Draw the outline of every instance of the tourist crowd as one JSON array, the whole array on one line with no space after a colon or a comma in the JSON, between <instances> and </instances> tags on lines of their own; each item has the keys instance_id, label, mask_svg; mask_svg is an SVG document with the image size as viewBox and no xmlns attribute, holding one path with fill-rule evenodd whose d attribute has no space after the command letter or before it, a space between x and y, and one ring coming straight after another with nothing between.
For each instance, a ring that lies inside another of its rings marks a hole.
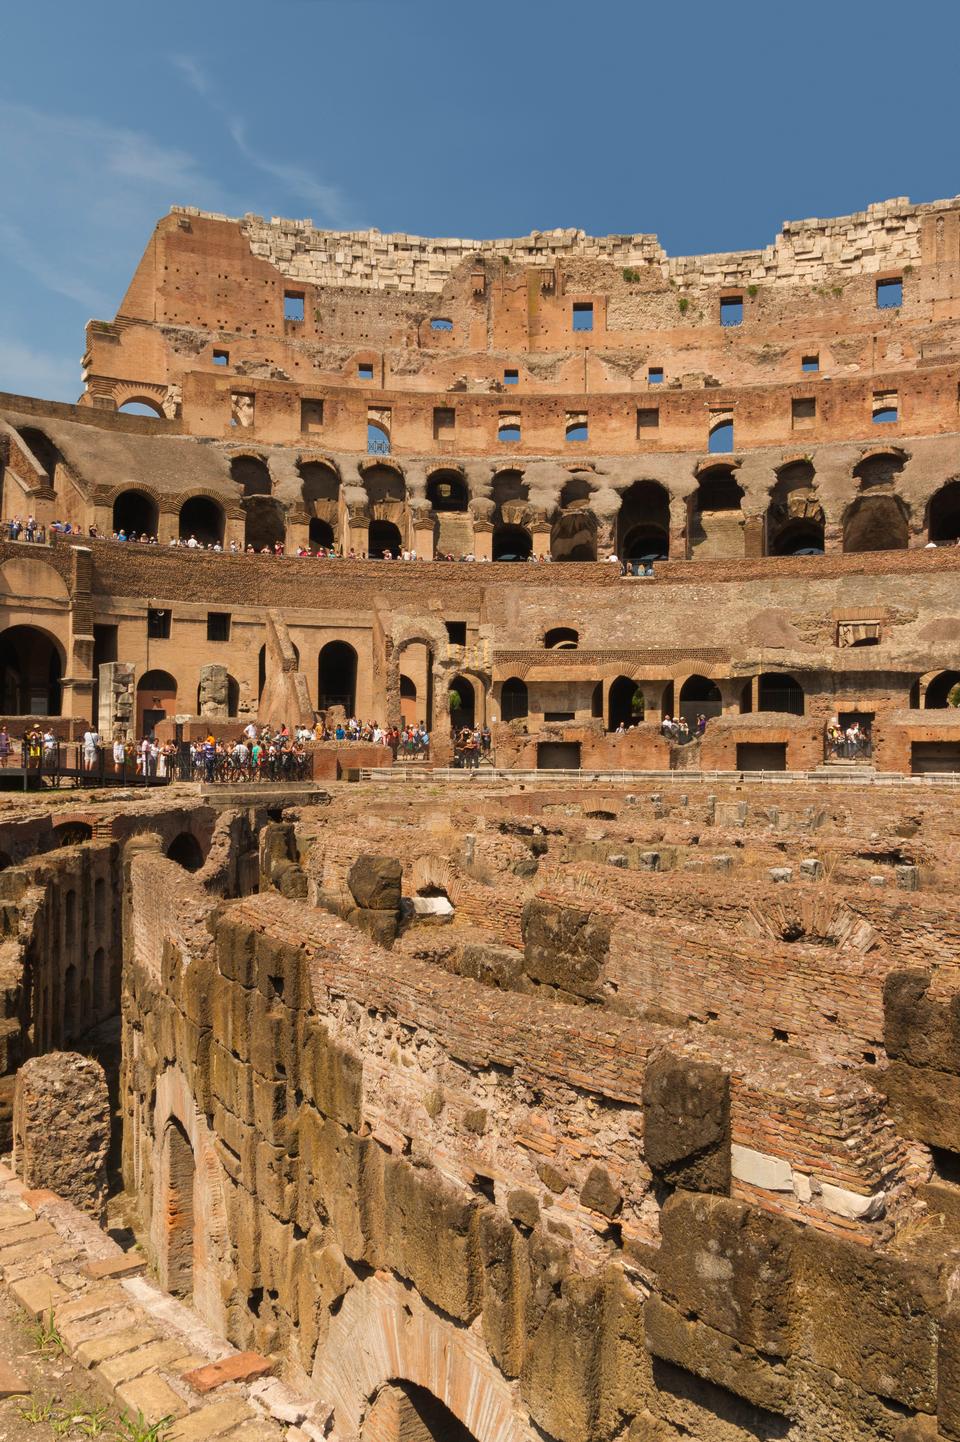
<instances>
[{"instance_id":1,"label":"tourist crowd","mask_svg":"<svg viewBox=\"0 0 960 1442\"><path fill-rule=\"evenodd\" d=\"M826 728L826 743L828 755L836 759L853 759L869 755L871 750L871 738L869 730L854 720L844 728L837 717L832 717Z\"/></svg>"},{"instance_id":2,"label":"tourist crowd","mask_svg":"<svg viewBox=\"0 0 960 1442\"><path fill-rule=\"evenodd\" d=\"M660 729L662 735L672 742L678 744L684 744L702 737L707 727L707 717L702 713L697 716L695 724L691 727L686 718L682 716L673 718L667 714L662 720Z\"/></svg>"}]
</instances>

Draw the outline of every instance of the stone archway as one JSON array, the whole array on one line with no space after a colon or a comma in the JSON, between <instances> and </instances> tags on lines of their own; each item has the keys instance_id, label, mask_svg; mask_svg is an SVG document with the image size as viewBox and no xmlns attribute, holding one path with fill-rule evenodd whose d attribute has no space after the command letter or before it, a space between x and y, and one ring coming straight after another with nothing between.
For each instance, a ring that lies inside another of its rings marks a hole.
<instances>
[{"instance_id":1,"label":"stone archway","mask_svg":"<svg viewBox=\"0 0 960 1442\"><path fill-rule=\"evenodd\" d=\"M331 1322L325 1345L318 1351L312 1378L320 1395L332 1402L336 1432L347 1437L367 1438L366 1423L384 1386L401 1382L422 1389L443 1406L476 1442L534 1442L534 1434L512 1389L491 1358L478 1331L459 1326L426 1305L415 1290L382 1271L351 1288Z\"/></svg>"}]
</instances>

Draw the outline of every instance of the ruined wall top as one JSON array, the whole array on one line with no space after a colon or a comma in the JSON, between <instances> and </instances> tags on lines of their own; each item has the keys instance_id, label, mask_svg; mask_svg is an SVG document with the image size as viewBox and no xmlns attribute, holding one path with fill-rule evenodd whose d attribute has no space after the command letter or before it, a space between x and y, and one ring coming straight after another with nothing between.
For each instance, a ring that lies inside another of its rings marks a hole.
<instances>
[{"instance_id":1,"label":"ruined wall top","mask_svg":"<svg viewBox=\"0 0 960 1442\"><path fill-rule=\"evenodd\" d=\"M316 228L311 220L268 219L248 213L241 220L191 207L172 207L172 214L239 223L254 253L288 276L311 284L371 290L440 292L451 273L467 259L545 266L562 259L593 260L642 269L647 267L662 280L675 280L687 286L765 282L808 284L819 276L837 273L859 276L921 260L920 231L925 216L957 208L957 198L913 206L907 197L896 197L845 217L787 221L773 243L761 249L699 256L669 257L654 234L591 236L576 228L535 231L526 237L498 239L429 238L375 230L333 231Z\"/></svg>"}]
</instances>

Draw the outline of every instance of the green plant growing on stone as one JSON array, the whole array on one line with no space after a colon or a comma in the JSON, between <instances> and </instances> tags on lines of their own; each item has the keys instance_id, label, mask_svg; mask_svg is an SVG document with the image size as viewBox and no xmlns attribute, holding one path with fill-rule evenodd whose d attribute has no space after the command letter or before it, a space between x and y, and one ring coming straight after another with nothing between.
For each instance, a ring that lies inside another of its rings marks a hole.
<instances>
[{"instance_id":1,"label":"green plant growing on stone","mask_svg":"<svg viewBox=\"0 0 960 1442\"><path fill-rule=\"evenodd\" d=\"M960 683L951 688L947 695L947 699L948 705L955 708L960 707Z\"/></svg>"},{"instance_id":2,"label":"green plant growing on stone","mask_svg":"<svg viewBox=\"0 0 960 1442\"><path fill-rule=\"evenodd\" d=\"M21 1420L32 1424L49 1423L54 1416L53 1401L32 1396L19 1403L18 1409Z\"/></svg>"},{"instance_id":3,"label":"green plant growing on stone","mask_svg":"<svg viewBox=\"0 0 960 1442\"><path fill-rule=\"evenodd\" d=\"M117 1442L164 1442L174 1418L168 1415L150 1424L139 1410L134 1418L124 1411L115 1427L114 1436Z\"/></svg>"},{"instance_id":4,"label":"green plant growing on stone","mask_svg":"<svg viewBox=\"0 0 960 1442\"><path fill-rule=\"evenodd\" d=\"M690 302L688 297L684 296L678 297L678 305L681 315L685 314L689 307Z\"/></svg>"},{"instance_id":5,"label":"green plant growing on stone","mask_svg":"<svg viewBox=\"0 0 960 1442\"><path fill-rule=\"evenodd\" d=\"M629 283L638 282L641 278L641 273L638 269L631 267L625 267L622 272L624 281Z\"/></svg>"},{"instance_id":6,"label":"green plant growing on stone","mask_svg":"<svg viewBox=\"0 0 960 1442\"><path fill-rule=\"evenodd\" d=\"M90 1408L81 1401L71 1406L68 1402L67 1408L50 1424L56 1436L78 1435L87 1438L95 1438L104 1436L110 1424L107 1407L100 1405Z\"/></svg>"},{"instance_id":7,"label":"green plant growing on stone","mask_svg":"<svg viewBox=\"0 0 960 1442\"><path fill-rule=\"evenodd\" d=\"M45 1354L62 1354L64 1350L63 1340L55 1323L52 1307L47 1316L41 1316L33 1327L29 1328L29 1333L34 1342L36 1349Z\"/></svg>"},{"instance_id":8,"label":"green plant growing on stone","mask_svg":"<svg viewBox=\"0 0 960 1442\"><path fill-rule=\"evenodd\" d=\"M450 689L448 693L448 706L451 713L462 709L462 699L459 692L454 689Z\"/></svg>"},{"instance_id":9,"label":"green plant growing on stone","mask_svg":"<svg viewBox=\"0 0 960 1442\"><path fill-rule=\"evenodd\" d=\"M747 288L747 294L751 299L756 297L758 293L758 286L755 284L750 284Z\"/></svg>"}]
</instances>

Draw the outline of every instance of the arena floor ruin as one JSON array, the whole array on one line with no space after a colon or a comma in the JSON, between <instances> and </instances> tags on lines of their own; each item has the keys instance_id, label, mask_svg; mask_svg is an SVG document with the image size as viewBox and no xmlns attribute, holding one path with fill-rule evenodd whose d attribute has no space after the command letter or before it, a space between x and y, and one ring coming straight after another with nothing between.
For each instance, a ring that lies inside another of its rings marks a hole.
<instances>
[{"instance_id":1,"label":"arena floor ruin","mask_svg":"<svg viewBox=\"0 0 960 1442\"><path fill-rule=\"evenodd\" d=\"M5 1072L2 1128L15 1153L0 1179L0 1276L6 1297L56 1329L73 1367L87 1368L111 1408L169 1420L168 1438L490 1442L780 1438L916 1442L960 1436L959 1337L953 1295L960 1236L957 813L950 787L790 781L621 785L471 781L339 784L239 805L229 792L199 798L194 788L12 800L1 817Z\"/></svg>"}]
</instances>

